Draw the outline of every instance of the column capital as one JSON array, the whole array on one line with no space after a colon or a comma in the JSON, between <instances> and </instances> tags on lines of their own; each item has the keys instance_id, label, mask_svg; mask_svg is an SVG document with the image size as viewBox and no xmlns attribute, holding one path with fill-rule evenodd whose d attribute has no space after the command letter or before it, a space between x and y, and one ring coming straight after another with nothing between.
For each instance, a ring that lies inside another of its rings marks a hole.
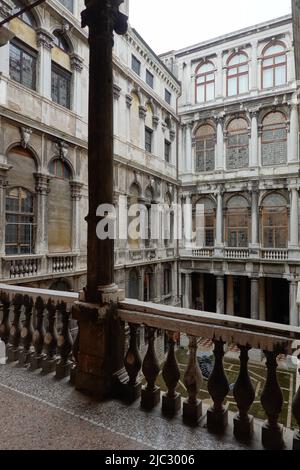
<instances>
[{"instance_id":1,"label":"column capital","mask_svg":"<svg viewBox=\"0 0 300 470\"><path fill-rule=\"evenodd\" d=\"M255 119L256 117L256 120L258 116L261 108L259 106L257 107L251 108L250 107L248 111L251 118L251 119Z\"/></svg>"},{"instance_id":2,"label":"column capital","mask_svg":"<svg viewBox=\"0 0 300 470\"><path fill-rule=\"evenodd\" d=\"M126 34L128 27L128 17L119 11L120 4L125 0L105 0L100 3L98 0L85 0L86 9L81 13L82 21L82 28L89 26L89 38L98 37L102 35L111 35L115 32L120 35Z\"/></svg>"},{"instance_id":3,"label":"column capital","mask_svg":"<svg viewBox=\"0 0 300 470\"><path fill-rule=\"evenodd\" d=\"M82 183L78 181L70 181L71 193L71 198L74 200L80 200L82 197L82 193L83 183Z\"/></svg>"},{"instance_id":4,"label":"column capital","mask_svg":"<svg viewBox=\"0 0 300 470\"><path fill-rule=\"evenodd\" d=\"M122 90L120 86L116 84L113 84L113 96L115 100L118 100L120 98L121 94L121 90Z\"/></svg>"},{"instance_id":5,"label":"column capital","mask_svg":"<svg viewBox=\"0 0 300 470\"><path fill-rule=\"evenodd\" d=\"M49 50L50 52L54 45L54 39L53 35L46 30L42 28L38 28L36 31L37 37L37 43L38 47L43 47L48 50Z\"/></svg>"},{"instance_id":6,"label":"column capital","mask_svg":"<svg viewBox=\"0 0 300 470\"><path fill-rule=\"evenodd\" d=\"M147 112L147 108L141 105L139 107L139 117L144 120L145 120Z\"/></svg>"},{"instance_id":7,"label":"column capital","mask_svg":"<svg viewBox=\"0 0 300 470\"><path fill-rule=\"evenodd\" d=\"M71 69L76 71L80 73L83 69L83 65L84 61L83 60L78 54L74 53L73 53L70 55Z\"/></svg>"},{"instance_id":8,"label":"column capital","mask_svg":"<svg viewBox=\"0 0 300 470\"><path fill-rule=\"evenodd\" d=\"M132 96L130 94L126 94L126 104L129 109L131 108L133 100Z\"/></svg>"},{"instance_id":9,"label":"column capital","mask_svg":"<svg viewBox=\"0 0 300 470\"><path fill-rule=\"evenodd\" d=\"M49 184L51 177L50 179L50 175L46 174L39 173L35 173L34 175L36 183L35 185L35 189L37 193L44 195L48 195L50 191Z\"/></svg>"}]
</instances>

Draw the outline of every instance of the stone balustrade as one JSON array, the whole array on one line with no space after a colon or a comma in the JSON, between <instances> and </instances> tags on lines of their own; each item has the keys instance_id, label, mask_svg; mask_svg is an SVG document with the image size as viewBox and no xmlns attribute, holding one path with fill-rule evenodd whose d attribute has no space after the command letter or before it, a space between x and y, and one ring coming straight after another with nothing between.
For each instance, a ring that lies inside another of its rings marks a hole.
<instances>
[{"instance_id":1,"label":"stone balustrade","mask_svg":"<svg viewBox=\"0 0 300 470\"><path fill-rule=\"evenodd\" d=\"M238 411L234 418L234 434L237 439L249 442L253 439L254 420L249 411L255 396L248 370L249 352L251 348L262 350L266 358L266 382L261 397L261 403L266 416L266 422L260 426L262 443L267 448L277 449L284 447L283 427L278 423L283 404L283 394L277 379L277 355L292 354L300 340L300 328L252 320L130 300L119 301L114 317L122 325L126 325L127 338L125 342L124 373L127 377L117 396L128 404L141 399L141 407L148 412L161 405L162 414L170 419L181 414L185 424L195 427L205 414L208 430L219 435L226 432L228 421L228 406L225 401L230 389L224 368L223 358L226 344L236 344L240 351L240 369L238 378L235 383L233 393ZM75 384L81 344L75 322L71 317L77 317L78 294L26 288L0 284L0 336L7 346L7 355L10 362L16 361L32 370L40 369L42 373L54 373L59 380L70 375L71 383ZM199 390L203 379L197 360L198 338L209 338L214 344L214 364L207 387L213 404L207 409L199 399ZM179 334L187 335L189 339L188 363L183 377L187 397L184 401L178 392L180 373L175 352ZM161 365L156 357L156 336L162 330L166 332L168 344L165 360ZM295 395L292 409L293 415L300 429L300 388ZM144 327L147 340L147 350L142 360L138 339L140 326ZM294 434L293 449L300 449L300 432L298 428ZM167 392L162 394L156 381L160 373ZM124 336L114 337L114 341L124 341ZM74 333L71 337L72 321Z\"/></svg>"},{"instance_id":2,"label":"stone balustrade","mask_svg":"<svg viewBox=\"0 0 300 470\"><path fill-rule=\"evenodd\" d=\"M73 272L76 268L77 255L63 254L56 254L54 255L48 255L48 271L51 273L58 273Z\"/></svg>"},{"instance_id":3,"label":"stone balustrade","mask_svg":"<svg viewBox=\"0 0 300 470\"><path fill-rule=\"evenodd\" d=\"M261 255L262 259L266 260L275 261L287 261L289 257L288 250L286 249L264 249L261 251Z\"/></svg>"},{"instance_id":4,"label":"stone balustrade","mask_svg":"<svg viewBox=\"0 0 300 470\"><path fill-rule=\"evenodd\" d=\"M225 251L225 258L232 259L246 259L250 257L250 250L246 248L226 248Z\"/></svg>"}]
</instances>

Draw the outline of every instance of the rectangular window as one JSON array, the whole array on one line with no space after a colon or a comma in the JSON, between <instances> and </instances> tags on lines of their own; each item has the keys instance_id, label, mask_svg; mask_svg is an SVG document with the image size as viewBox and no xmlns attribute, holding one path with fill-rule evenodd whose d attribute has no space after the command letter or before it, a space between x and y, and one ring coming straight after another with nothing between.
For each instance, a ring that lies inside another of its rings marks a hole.
<instances>
[{"instance_id":1,"label":"rectangular window","mask_svg":"<svg viewBox=\"0 0 300 470\"><path fill-rule=\"evenodd\" d=\"M132 66L131 64L132 69L136 74L140 76L141 68L141 63L133 54L132 57Z\"/></svg>"},{"instance_id":2,"label":"rectangular window","mask_svg":"<svg viewBox=\"0 0 300 470\"><path fill-rule=\"evenodd\" d=\"M170 92L166 89L165 90L165 100L169 105L171 104L171 100L172 96Z\"/></svg>"},{"instance_id":3,"label":"rectangular window","mask_svg":"<svg viewBox=\"0 0 300 470\"><path fill-rule=\"evenodd\" d=\"M71 99L70 100L71 88L71 74L68 72L53 64L52 65L52 100L57 103L65 107L70 109L70 105Z\"/></svg>"},{"instance_id":4,"label":"rectangular window","mask_svg":"<svg viewBox=\"0 0 300 470\"><path fill-rule=\"evenodd\" d=\"M152 137L153 131L150 129L146 127L145 130L145 148L147 152L152 153Z\"/></svg>"},{"instance_id":5,"label":"rectangular window","mask_svg":"<svg viewBox=\"0 0 300 470\"><path fill-rule=\"evenodd\" d=\"M60 3L64 6L70 11L73 13L73 0L59 0Z\"/></svg>"},{"instance_id":6,"label":"rectangular window","mask_svg":"<svg viewBox=\"0 0 300 470\"><path fill-rule=\"evenodd\" d=\"M10 73L10 77L17 82L33 90L37 89L36 88L36 54L24 46L18 43L10 43L10 54L9 61Z\"/></svg>"},{"instance_id":7,"label":"rectangular window","mask_svg":"<svg viewBox=\"0 0 300 470\"><path fill-rule=\"evenodd\" d=\"M152 73L147 69L146 72L146 83L152 88L154 88L154 77Z\"/></svg>"},{"instance_id":8,"label":"rectangular window","mask_svg":"<svg viewBox=\"0 0 300 470\"><path fill-rule=\"evenodd\" d=\"M171 143L167 140L165 140L165 161L168 163L170 163L171 157Z\"/></svg>"}]
</instances>

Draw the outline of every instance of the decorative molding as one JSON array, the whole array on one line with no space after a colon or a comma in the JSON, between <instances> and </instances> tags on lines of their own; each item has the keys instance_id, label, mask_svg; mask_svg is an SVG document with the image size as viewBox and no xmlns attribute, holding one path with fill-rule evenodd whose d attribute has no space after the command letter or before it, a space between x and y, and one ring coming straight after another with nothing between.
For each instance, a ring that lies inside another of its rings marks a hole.
<instances>
[{"instance_id":1,"label":"decorative molding","mask_svg":"<svg viewBox=\"0 0 300 470\"><path fill-rule=\"evenodd\" d=\"M145 120L147 112L147 108L141 105L139 107L139 117L144 120Z\"/></svg>"},{"instance_id":2,"label":"decorative molding","mask_svg":"<svg viewBox=\"0 0 300 470\"><path fill-rule=\"evenodd\" d=\"M71 193L71 198L74 200L80 200L82 197L82 193L83 183L76 181L70 181Z\"/></svg>"},{"instance_id":3,"label":"decorative molding","mask_svg":"<svg viewBox=\"0 0 300 470\"><path fill-rule=\"evenodd\" d=\"M56 148L57 156L63 160L64 160L67 158L69 149L69 145L64 141L59 141L55 146Z\"/></svg>"},{"instance_id":4,"label":"decorative molding","mask_svg":"<svg viewBox=\"0 0 300 470\"><path fill-rule=\"evenodd\" d=\"M152 120L153 125L154 129L157 129L159 122L159 116L155 115L153 115Z\"/></svg>"},{"instance_id":5,"label":"decorative molding","mask_svg":"<svg viewBox=\"0 0 300 470\"><path fill-rule=\"evenodd\" d=\"M120 98L121 92L121 86L120 88L117 84L113 84L113 95L114 99L118 100Z\"/></svg>"},{"instance_id":6,"label":"decorative molding","mask_svg":"<svg viewBox=\"0 0 300 470\"><path fill-rule=\"evenodd\" d=\"M50 191L49 185L50 177L51 176L44 174L40 173L36 173L34 174L35 180L35 189L37 193L44 195L48 195Z\"/></svg>"},{"instance_id":7,"label":"decorative molding","mask_svg":"<svg viewBox=\"0 0 300 470\"><path fill-rule=\"evenodd\" d=\"M171 141L174 141L176 136L176 131L173 129L171 129L170 132L170 137Z\"/></svg>"},{"instance_id":8,"label":"decorative molding","mask_svg":"<svg viewBox=\"0 0 300 470\"><path fill-rule=\"evenodd\" d=\"M21 146L25 149L26 149L30 141L32 133L32 128L20 127L21 141Z\"/></svg>"},{"instance_id":9,"label":"decorative molding","mask_svg":"<svg viewBox=\"0 0 300 470\"><path fill-rule=\"evenodd\" d=\"M129 109L131 108L133 100L132 96L130 94L126 94L126 104Z\"/></svg>"}]
</instances>

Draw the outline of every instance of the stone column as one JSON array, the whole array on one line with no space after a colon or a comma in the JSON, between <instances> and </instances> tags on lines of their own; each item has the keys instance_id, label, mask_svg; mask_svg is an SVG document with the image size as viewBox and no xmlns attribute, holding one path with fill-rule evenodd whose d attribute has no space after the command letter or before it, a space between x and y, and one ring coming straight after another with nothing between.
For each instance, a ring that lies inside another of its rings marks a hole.
<instances>
[{"instance_id":1,"label":"stone column","mask_svg":"<svg viewBox=\"0 0 300 470\"><path fill-rule=\"evenodd\" d=\"M298 327L299 325L299 314L297 302L297 294L298 284L299 283L294 280L290 282L290 326L294 326Z\"/></svg>"},{"instance_id":2,"label":"stone column","mask_svg":"<svg viewBox=\"0 0 300 470\"><path fill-rule=\"evenodd\" d=\"M217 276L216 279L216 305L217 313L220 314L224 314L225 312L224 306L225 308L224 301L224 276Z\"/></svg>"},{"instance_id":3,"label":"stone column","mask_svg":"<svg viewBox=\"0 0 300 470\"><path fill-rule=\"evenodd\" d=\"M257 119L258 111L254 110L250 112L251 120L251 154L250 167L257 167L258 165L258 123Z\"/></svg>"},{"instance_id":4,"label":"stone column","mask_svg":"<svg viewBox=\"0 0 300 470\"><path fill-rule=\"evenodd\" d=\"M290 208L290 243L289 247L299 249L299 195L298 188L296 187L291 187L290 190L290 199L291 203Z\"/></svg>"},{"instance_id":5,"label":"stone column","mask_svg":"<svg viewBox=\"0 0 300 470\"><path fill-rule=\"evenodd\" d=\"M83 68L83 61L81 57L74 53L70 56L71 62L71 68L73 72L73 104L72 109L76 114L81 115L82 111L82 81L81 77Z\"/></svg>"},{"instance_id":6,"label":"stone column","mask_svg":"<svg viewBox=\"0 0 300 470\"><path fill-rule=\"evenodd\" d=\"M216 194L217 200L217 204L216 225L216 247L222 247L223 245L223 192L222 188L219 188Z\"/></svg>"},{"instance_id":7,"label":"stone column","mask_svg":"<svg viewBox=\"0 0 300 470\"><path fill-rule=\"evenodd\" d=\"M186 164L186 169L187 173L191 173L193 165L192 164L192 129L193 123L188 123L185 128L186 132L185 148Z\"/></svg>"},{"instance_id":8,"label":"stone column","mask_svg":"<svg viewBox=\"0 0 300 470\"><path fill-rule=\"evenodd\" d=\"M233 276L228 276L226 277L227 285L227 299L226 314L234 316L234 291Z\"/></svg>"},{"instance_id":9,"label":"stone column","mask_svg":"<svg viewBox=\"0 0 300 470\"><path fill-rule=\"evenodd\" d=\"M250 80L251 80L250 86L250 90L253 91L257 91L258 89L258 42L259 41L255 40L251 43L252 48L251 67L251 76Z\"/></svg>"},{"instance_id":10,"label":"stone column","mask_svg":"<svg viewBox=\"0 0 300 470\"><path fill-rule=\"evenodd\" d=\"M192 204L191 195L187 195L185 199L184 210L184 232L185 246L186 248L190 248L192 244L192 236L193 232L192 217L193 217L192 212Z\"/></svg>"},{"instance_id":11,"label":"stone column","mask_svg":"<svg viewBox=\"0 0 300 470\"><path fill-rule=\"evenodd\" d=\"M5 211L6 203L6 190L8 182L7 179L6 173L9 168L8 165L0 164L0 256L5 254L5 234L6 218L5 214L6 210Z\"/></svg>"},{"instance_id":12,"label":"stone column","mask_svg":"<svg viewBox=\"0 0 300 470\"><path fill-rule=\"evenodd\" d=\"M44 255L48 253L48 195L50 191L49 184L50 179L49 175L44 174L40 173L36 173L35 175L36 184L35 188L37 197L37 222L36 239L36 243L35 250L37 254L42 254Z\"/></svg>"},{"instance_id":13,"label":"stone column","mask_svg":"<svg viewBox=\"0 0 300 470\"><path fill-rule=\"evenodd\" d=\"M216 83L216 97L217 99L221 99L223 96L223 52L221 51L220 50L217 54L217 64Z\"/></svg>"},{"instance_id":14,"label":"stone column","mask_svg":"<svg viewBox=\"0 0 300 470\"><path fill-rule=\"evenodd\" d=\"M289 163L298 162L299 159L298 154L299 131L298 109L297 104L292 104L291 106L290 119L290 125L289 142L288 161Z\"/></svg>"},{"instance_id":15,"label":"stone column","mask_svg":"<svg viewBox=\"0 0 300 470\"><path fill-rule=\"evenodd\" d=\"M179 173L182 173L184 170L184 161L183 157L184 153L183 148L183 128L182 124L179 124L178 127L178 150L177 148L178 156L177 160L178 162L178 169Z\"/></svg>"},{"instance_id":16,"label":"stone column","mask_svg":"<svg viewBox=\"0 0 300 470\"><path fill-rule=\"evenodd\" d=\"M184 307L190 309L192 308L192 273L186 273L185 276L185 298L186 296Z\"/></svg>"},{"instance_id":17,"label":"stone column","mask_svg":"<svg viewBox=\"0 0 300 470\"><path fill-rule=\"evenodd\" d=\"M262 321L266 321L266 308L265 289L265 278L260 278L259 281L259 319Z\"/></svg>"},{"instance_id":18,"label":"stone column","mask_svg":"<svg viewBox=\"0 0 300 470\"><path fill-rule=\"evenodd\" d=\"M258 248L259 242L258 234L259 228L259 214L258 205L259 191L258 186L255 182L251 187L252 198L251 209L251 242L251 247L254 248Z\"/></svg>"},{"instance_id":19,"label":"stone column","mask_svg":"<svg viewBox=\"0 0 300 470\"><path fill-rule=\"evenodd\" d=\"M51 100L51 61L52 63L51 54L51 50L53 46L53 36L47 31L41 28L37 29L37 43L39 47L40 51L39 56L39 80L38 89L41 95Z\"/></svg>"},{"instance_id":20,"label":"stone column","mask_svg":"<svg viewBox=\"0 0 300 470\"><path fill-rule=\"evenodd\" d=\"M255 320L259 320L259 279L257 278L251 278L251 318Z\"/></svg>"},{"instance_id":21,"label":"stone column","mask_svg":"<svg viewBox=\"0 0 300 470\"><path fill-rule=\"evenodd\" d=\"M224 137L223 128L224 118L222 117L218 117L216 118L217 128L217 133L216 164L216 169L218 170L222 170L225 168L224 149Z\"/></svg>"},{"instance_id":22,"label":"stone column","mask_svg":"<svg viewBox=\"0 0 300 470\"><path fill-rule=\"evenodd\" d=\"M138 277L139 285L139 292L138 297L140 301L144 301L144 282L145 268L141 266Z\"/></svg>"},{"instance_id":23,"label":"stone column","mask_svg":"<svg viewBox=\"0 0 300 470\"><path fill-rule=\"evenodd\" d=\"M80 253L80 244L81 236L80 238L81 230L80 202L82 197L81 191L84 184L77 181L71 181L70 184L71 188L72 208L72 252L78 254Z\"/></svg>"}]
</instances>

